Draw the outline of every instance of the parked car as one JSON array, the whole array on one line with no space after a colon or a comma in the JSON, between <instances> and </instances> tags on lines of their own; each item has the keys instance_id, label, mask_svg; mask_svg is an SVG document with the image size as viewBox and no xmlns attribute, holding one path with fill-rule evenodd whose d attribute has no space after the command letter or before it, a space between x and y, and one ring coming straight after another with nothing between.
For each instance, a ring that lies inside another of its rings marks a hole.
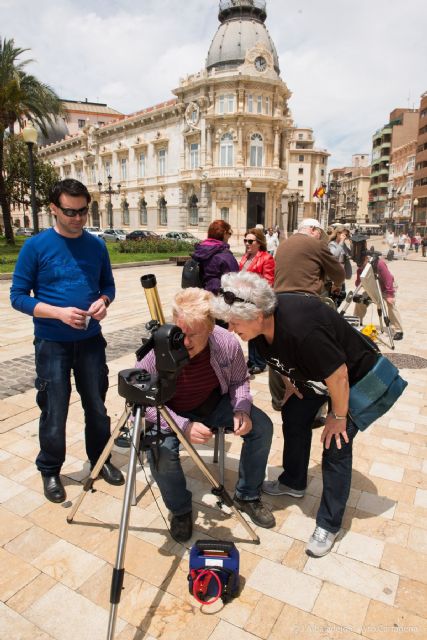
<instances>
[{"instance_id":1,"label":"parked car","mask_svg":"<svg viewBox=\"0 0 427 640\"><path fill-rule=\"evenodd\" d=\"M98 227L84 227L84 230L93 235L100 237L102 237L104 232L103 231L103 230Z\"/></svg>"},{"instance_id":2,"label":"parked car","mask_svg":"<svg viewBox=\"0 0 427 640\"><path fill-rule=\"evenodd\" d=\"M15 230L15 236L30 236L34 235L34 232L33 228L21 228L21 227Z\"/></svg>"},{"instance_id":3,"label":"parked car","mask_svg":"<svg viewBox=\"0 0 427 640\"><path fill-rule=\"evenodd\" d=\"M126 233L121 229L107 229L102 232L102 234L100 237L104 239L104 241L109 242L117 242L122 241L126 239Z\"/></svg>"},{"instance_id":4,"label":"parked car","mask_svg":"<svg viewBox=\"0 0 427 640\"><path fill-rule=\"evenodd\" d=\"M159 238L160 236L154 232L153 231L145 230L135 230L125 235L126 236L126 240L142 240L150 238Z\"/></svg>"},{"instance_id":5,"label":"parked car","mask_svg":"<svg viewBox=\"0 0 427 640\"><path fill-rule=\"evenodd\" d=\"M164 234L164 238L170 239L186 241L193 244L200 241L199 239L192 234L188 232L182 231L171 231Z\"/></svg>"}]
</instances>

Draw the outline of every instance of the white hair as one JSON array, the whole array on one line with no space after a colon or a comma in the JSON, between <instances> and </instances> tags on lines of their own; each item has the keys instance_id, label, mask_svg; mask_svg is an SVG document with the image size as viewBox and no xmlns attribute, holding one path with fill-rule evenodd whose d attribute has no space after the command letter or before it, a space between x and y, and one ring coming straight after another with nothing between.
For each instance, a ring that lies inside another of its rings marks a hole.
<instances>
[{"instance_id":1,"label":"white hair","mask_svg":"<svg viewBox=\"0 0 427 640\"><path fill-rule=\"evenodd\" d=\"M220 295L214 299L212 306L215 317L220 318L227 322L234 318L241 320L253 320L257 318L261 312L264 317L271 316L274 312L277 302L276 295L266 280L257 274L249 272L230 272L222 276L221 281L221 287L226 292L231 292L236 296L243 299L244 302L235 301L232 305L225 302L224 297Z\"/></svg>"}]
</instances>

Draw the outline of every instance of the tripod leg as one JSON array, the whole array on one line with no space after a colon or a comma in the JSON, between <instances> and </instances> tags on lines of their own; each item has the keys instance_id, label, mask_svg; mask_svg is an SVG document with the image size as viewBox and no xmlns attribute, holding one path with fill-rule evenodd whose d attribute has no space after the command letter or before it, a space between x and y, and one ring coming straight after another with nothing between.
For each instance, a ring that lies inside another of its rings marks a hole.
<instances>
[{"instance_id":1,"label":"tripod leg","mask_svg":"<svg viewBox=\"0 0 427 640\"><path fill-rule=\"evenodd\" d=\"M384 299L377 274L375 274L375 279L377 299L377 310L380 321L380 326L381 332L384 332L384 324L389 340L389 345L391 349L394 349L394 342L389 319L388 312Z\"/></svg>"},{"instance_id":2,"label":"tripod leg","mask_svg":"<svg viewBox=\"0 0 427 640\"><path fill-rule=\"evenodd\" d=\"M92 488L94 480L98 477L103 465L110 454L116 438L121 429L128 420L131 410L126 408L123 412L115 427L102 453L83 486L82 492L74 504L70 512L67 516L67 523L72 523L74 516L83 500L85 496Z\"/></svg>"},{"instance_id":3,"label":"tripod leg","mask_svg":"<svg viewBox=\"0 0 427 640\"><path fill-rule=\"evenodd\" d=\"M349 292L346 297L344 304L344 306L340 309L339 314L341 315L345 315L345 313L350 305L353 301L354 296L357 295L362 286L360 283L356 288L354 292Z\"/></svg>"},{"instance_id":4,"label":"tripod leg","mask_svg":"<svg viewBox=\"0 0 427 640\"><path fill-rule=\"evenodd\" d=\"M166 407L159 407L160 413L175 434L194 462L212 485L214 495L218 495L226 505L232 510L234 514L246 530L252 539L256 544L260 542L259 538L255 532L235 506L232 499L223 486L218 483L196 451L193 446L185 437L170 415Z\"/></svg>"},{"instance_id":5,"label":"tripod leg","mask_svg":"<svg viewBox=\"0 0 427 640\"><path fill-rule=\"evenodd\" d=\"M128 533L130 514L130 510L135 481L137 457L139 446L141 430L141 424L142 408L137 404L136 408L129 462L126 480L124 497L119 532L119 538L115 565L113 571L110 593L110 613L107 637L107 640L112 640L114 637L118 606L120 599L124 576L124 560Z\"/></svg>"}]
</instances>

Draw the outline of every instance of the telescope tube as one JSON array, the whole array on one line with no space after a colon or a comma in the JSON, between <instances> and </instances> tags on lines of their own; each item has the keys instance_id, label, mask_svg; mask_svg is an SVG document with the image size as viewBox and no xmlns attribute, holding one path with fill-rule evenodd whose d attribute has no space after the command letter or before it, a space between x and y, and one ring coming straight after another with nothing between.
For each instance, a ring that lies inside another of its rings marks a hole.
<instances>
[{"instance_id":1,"label":"telescope tube","mask_svg":"<svg viewBox=\"0 0 427 640\"><path fill-rule=\"evenodd\" d=\"M165 320L162 307L157 289L157 282L154 274L149 274L141 276L140 280L141 284L144 289L148 306L152 319L157 321L161 324L165 324Z\"/></svg>"}]
</instances>

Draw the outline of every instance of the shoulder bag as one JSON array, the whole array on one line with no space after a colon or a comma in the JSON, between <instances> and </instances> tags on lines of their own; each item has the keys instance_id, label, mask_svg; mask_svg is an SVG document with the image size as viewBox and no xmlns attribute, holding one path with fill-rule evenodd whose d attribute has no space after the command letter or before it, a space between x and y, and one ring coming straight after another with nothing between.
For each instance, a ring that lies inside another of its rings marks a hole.
<instances>
[{"instance_id":1,"label":"shoulder bag","mask_svg":"<svg viewBox=\"0 0 427 640\"><path fill-rule=\"evenodd\" d=\"M369 347L378 354L378 358L373 368L360 380L350 388L349 407L349 416L359 429L363 431L391 408L401 395L408 384L400 375L398 369L389 359L382 355L371 341L359 332L361 336Z\"/></svg>"}]
</instances>

